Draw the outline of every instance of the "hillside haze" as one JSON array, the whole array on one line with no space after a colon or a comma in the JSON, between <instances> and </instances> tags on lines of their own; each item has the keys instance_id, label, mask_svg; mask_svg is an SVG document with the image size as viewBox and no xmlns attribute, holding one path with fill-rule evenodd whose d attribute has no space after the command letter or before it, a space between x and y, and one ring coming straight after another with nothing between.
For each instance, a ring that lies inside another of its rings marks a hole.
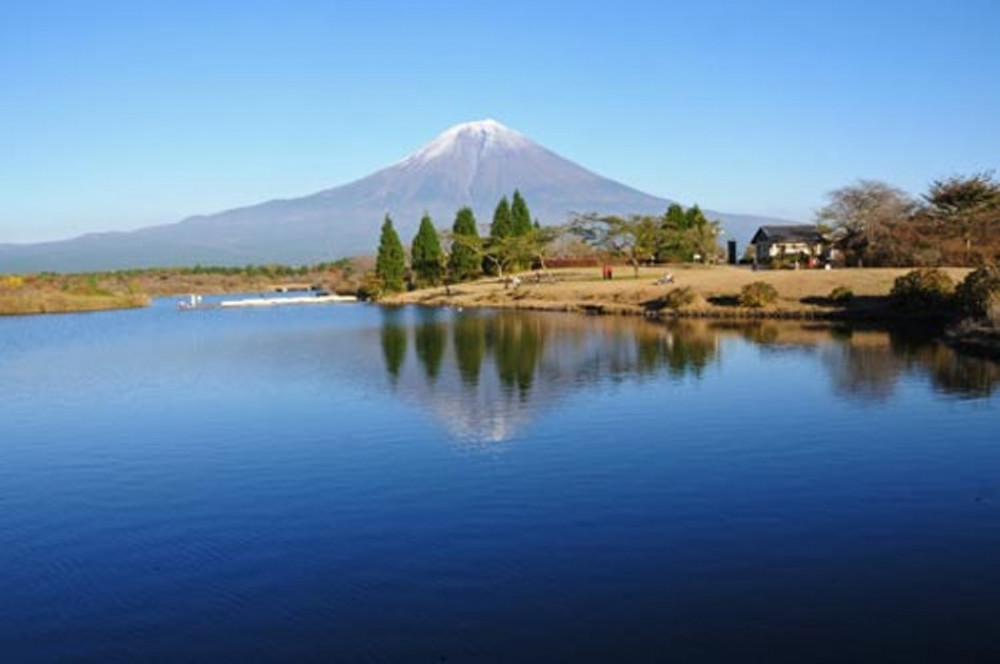
<instances>
[{"instance_id":1,"label":"hillside haze","mask_svg":"<svg viewBox=\"0 0 1000 664\"><path fill-rule=\"evenodd\" d=\"M472 206L481 225L488 225L498 199L518 188L526 198L533 216L543 224L563 223L574 213L662 213L671 202L642 192L596 174L560 156L492 119L456 125L401 161L357 181L294 199L280 199L130 232L92 234L64 241L19 245L0 245L0 272L43 270L70 271L201 264L232 265L271 263L308 264L374 251L384 214L390 214L404 242L410 242L425 211L431 215L437 228L450 227L459 207ZM710 218L720 219L729 236L745 243L757 226L774 219L744 215L708 212Z\"/></svg>"}]
</instances>

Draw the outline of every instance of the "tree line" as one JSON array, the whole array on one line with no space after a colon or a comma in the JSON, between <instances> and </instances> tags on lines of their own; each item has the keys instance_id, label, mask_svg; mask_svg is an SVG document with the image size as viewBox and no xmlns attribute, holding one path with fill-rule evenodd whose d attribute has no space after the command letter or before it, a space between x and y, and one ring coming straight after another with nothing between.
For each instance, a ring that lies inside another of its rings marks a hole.
<instances>
[{"instance_id":1,"label":"tree line","mask_svg":"<svg viewBox=\"0 0 1000 664\"><path fill-rule=\"evenodd\" d=\"M526 200L516 189L511 198L502 197L496 206L487 237L480 236L474 212L469 206L459 209L450 231L438 233L428 213L423 216L410 248L409 259L389 214L385 216L381 230L374 277L365 289L371 294L400 292L407 289L463 282L487 275L503 276L508 273L533 267L545 270L547 258L554 253L622 261L632 265L636 273L641 264L686 261L714 261L719 255L718 237L721 233L718 221L710 220L696 204L688 209L674 202L663 215L616 215L578 214L566 225L544 227L532 218ZM448 245L447 254L442 245Z\"/></svg>"},{"instance_id":2,"label":"tree line","mask_svg":"<svg viewBox=\"0 0 1000 664\"><path fill-rule=\"evenodd\" d=\"M544 259L544 250L554 236L554 230L544 228L532 218L526 202L519 190L515 190L511 198L502 197L495 209L488 237L480 236L474 212L469 206L458 210L450 232L443 234L450 250L445 254L441 237L429 214L424 214L410 248L408 266L407 255L390 215L385 216L381 230L372 291L388 293L399 292L407 288L429 287L471 280L487 274L503 276L506 271L526 268Z\"/></svg>"},{"instance_id":3,"label":"tree line","mask_svg":"<svg viewBox=\"0 0 1000 664\"><path fill-rule=\"evenodd\" d=\"M974 266L991 264L1000 259L1000 185L991 171L969 175L957 175L932 182L925 193L915 198L898 188L878 180L861 180L828 193L829 203L817 212L816 221L828 229L836 246L842 251L846 264L856 266Z\"/></svg>"},{"instance_id":4,"label":"tree line","mask_svg":"<svg viewBox=\"0 0 1000 664\"><path fill-rule=\"evenodd\" d=\"M718 258L721 229L717 221L709 220L697 204L687 209L676 203L672 203L663 215L634 215L626 216L589 214L576 216L569 226L570 232L580 238L588 245L613 258L623 260L632 266L636 277L641 264L696 261L711 262Z\"/></svg>"}]
</instances>

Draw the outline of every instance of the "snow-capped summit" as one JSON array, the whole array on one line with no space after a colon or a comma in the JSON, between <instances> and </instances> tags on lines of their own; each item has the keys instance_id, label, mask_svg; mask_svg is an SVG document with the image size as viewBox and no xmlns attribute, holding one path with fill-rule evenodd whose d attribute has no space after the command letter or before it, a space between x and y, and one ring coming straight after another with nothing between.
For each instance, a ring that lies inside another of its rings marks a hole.
<instances>
[{"instance_id":1,"label":"snow-capped summit","mask_svg":"<svg viewBox=\"0 0 1000 664\"><path fill-rule=\"evenodd\" d=\"M532 142L521 134L493 119L489 118L484 120L461 123L446 130L425 146L405 159L401 163L423 163L453 153L470 153L480 157L492 150L515 150L530 146Z\"/></svg>"}]
</instances>

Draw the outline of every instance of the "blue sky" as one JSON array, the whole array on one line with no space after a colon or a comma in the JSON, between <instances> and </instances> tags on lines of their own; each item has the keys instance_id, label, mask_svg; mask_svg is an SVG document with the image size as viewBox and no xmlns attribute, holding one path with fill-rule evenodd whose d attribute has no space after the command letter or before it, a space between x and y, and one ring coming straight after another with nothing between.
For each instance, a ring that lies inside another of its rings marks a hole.
<instances>
[{"instance_id":1,"label":"blue sky","mask_svg":"<svg viewBox=\"0 0 1000 664\"><path fill-rule=\"evenodd\" d=\"M1000 3L994 0L825 2L501 2L281 2L0 0L0 243L54 239L95 231L135 228L275 198L299 196L356 179L405 156L454 123L492 117L602 175L661 196L720 210L808 220L830 190L860 178L877 178L919 194L933 178L1000 167Z\"/></svg>"}]
</instances>

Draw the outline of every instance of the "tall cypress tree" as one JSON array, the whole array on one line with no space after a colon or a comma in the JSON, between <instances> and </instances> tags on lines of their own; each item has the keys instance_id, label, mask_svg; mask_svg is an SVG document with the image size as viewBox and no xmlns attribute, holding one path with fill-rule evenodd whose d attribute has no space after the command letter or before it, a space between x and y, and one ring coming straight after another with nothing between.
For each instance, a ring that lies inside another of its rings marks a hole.
<instances>
[{"instance_id":1,"label":"tall cypress tree","mask_svg":"<svg viewBox=\"0 0 1000 664\"><path fill-rule=\"evenodd\" d=\"M440 283L443 275L444 259L438 235L428 214L423 215L418 232L414 239L411 249L411 264L419 282L424 285L436 285Z\"/></svg>"},{"instance_id":2,"label":"tall cypress tree","mask_svg":"<svg viewBox=\"0 0 1000 664\"><path fill-rule=\"evenodd\" d=\"M383 289L387 292L399 292L403 290L403 281L405 270L405 253L401 242L389 215L387 214L382 225L376 265L376 276L381 280Z\"/></svg>"},{"instance_id":3,"label":"tall cypress tree","mask_svg":"<svg viewBox=\"0 0 1000 664\"><path fill-rule=\"evenodd\" d=\"M512 235L517 236L525 235L531 232L533 226L530 213L525 201L518 189L515 189L511 205L511 219Z\"/></svg>"},{"instance_id":4,"label":"tall cypress tree","mask_svg":"<svg viewBox=\"0 0 1000 664\"><path fill-rule=\"evenodd\" d=\"M453 227L453 239L447 268L455 281L464 281L478 276L481 270L481 262L473 246L478 242L478 233L475 217L471 208L463 207L458 211Z\"/></svg>"},{"instance_id":5,"label":"tall cypress tree","mask_svg":"<svg viewBox=\"0 0 1000 664\"><path fill-rule=\"evenodd\" d=\"M490 230L490 237L497 239L512 236L513 232L510 205L506 196L503 196L495 210Z\"/></svg>"}]
</instances>

